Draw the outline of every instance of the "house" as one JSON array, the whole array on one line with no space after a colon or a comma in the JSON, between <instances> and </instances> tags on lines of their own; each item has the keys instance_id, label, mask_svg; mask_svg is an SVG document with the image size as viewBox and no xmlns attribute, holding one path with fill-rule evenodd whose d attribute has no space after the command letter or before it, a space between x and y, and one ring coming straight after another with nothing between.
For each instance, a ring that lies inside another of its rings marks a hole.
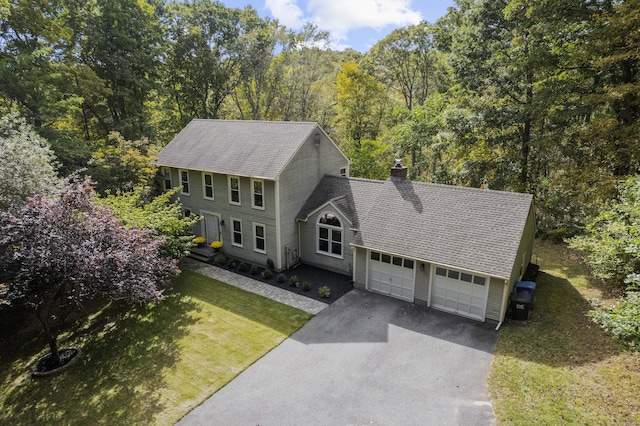
<instances>
[{"instance_id":1,"label":"house","mask_svg":"<svg viewBox=\"0 0 640 426\"><path fill-rule=\"evenodd\" d=\"M382 181L348 178L348 160L320 127L314 123L207 120L194 120L157 156L165 188L182 185L181 200L184 206L203 217L201 233L209 240L222 239L227 255L262 265L270 259L277 270L287 269L301 262L349 275L357 288L376 292L482 321L501 321L505 318L509 297L515 282L521 279L531 258L535 230L535 219L532 195L526 194L407 181L407 169L399 163L390 168L390 179Z\"/></svg>"}]
</instances>

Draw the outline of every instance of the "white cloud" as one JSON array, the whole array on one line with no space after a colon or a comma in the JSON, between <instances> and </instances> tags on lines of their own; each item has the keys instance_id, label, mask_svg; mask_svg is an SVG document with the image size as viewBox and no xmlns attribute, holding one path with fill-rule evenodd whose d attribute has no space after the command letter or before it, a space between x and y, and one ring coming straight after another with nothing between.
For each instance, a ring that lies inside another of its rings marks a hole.
<instances>
[{"instance_id":1,"label":"white cloud","mask_svg":"<svg viewBox=\"0 0 640 426\"><path fill-rule=\"evenodd\" d=\"M301 27L308 19L303 18L303 12L297 4L297 0L266 0L265 3L266 7L270 10L271 14L282 24L290 28L297 29Z\"/></svg>"},{"instance_id":2,"label":"white cloud","mask_svg":"<svg viewBox=\"0 0 640 426\"><path fill-rule=\"evenodd\" d=\"M285 25L294 29L298 29L306 22L310 21L316 24L320 29L329 31L333 41L332 48L344 48L348 33L359 29L368 28L379 30L387 26L405 26L419 23L423 18L420 12L411 8L411 0L266 0L266 5L270 10L272 15Z\"/></svg>"}]
</instances>

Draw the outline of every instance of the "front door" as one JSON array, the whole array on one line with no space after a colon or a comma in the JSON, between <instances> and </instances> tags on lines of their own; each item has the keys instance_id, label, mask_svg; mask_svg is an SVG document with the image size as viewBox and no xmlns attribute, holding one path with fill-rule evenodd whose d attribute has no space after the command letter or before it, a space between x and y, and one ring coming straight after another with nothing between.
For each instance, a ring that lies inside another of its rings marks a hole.
<instances>
[{"instance_id":1,"label":"front door","mask_svg":"<svg viewBox=\"0 0 640 426\"><path fill-rule=\"evenodd\" d=\"M211 244L212 241L220 240L219 223L219 216L215 214L208 213L204 213L204 220L205 236L207 244Z\"/></svg>"}]
</instances>

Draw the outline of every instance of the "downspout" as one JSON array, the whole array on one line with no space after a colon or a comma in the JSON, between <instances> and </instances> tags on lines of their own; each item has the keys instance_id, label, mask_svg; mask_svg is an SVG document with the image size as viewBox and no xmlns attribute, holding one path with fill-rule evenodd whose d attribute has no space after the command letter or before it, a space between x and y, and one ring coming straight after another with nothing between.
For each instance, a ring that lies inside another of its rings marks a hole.
<instances>
[{"instance_id":1,"label":"downspout","mask_svg":"<svg viewBox=\"0 0 640 426\"><path fill-rule=\"evenodd\" d=\"M276 238L276 269L278 270L282 269L282 245L281 228L280 205L280 189L279 180L275 180L275 216Z\"/></svg>"},{"instance_id":2,"label":"downspout","mask_svg":"<svg viewBox=\"0 0 640 426\"><path fill-rule=\"evenodd\" d=\"M509 281L505 279L504 284L505 284L503 288L503 297L501 309L500 319L501 319L497 326L495 330L498 331L502 324L504 320L504 318L506 314L506 308L508 301L508 295Z\"/></svg>"},{"instance_id":3,"label":"downspout","mask_svg":"<svg viewBox=\"0 0 640 426\"><path fill-rule=\"evenodd\" d=\"M357 266L356 268L357 254L357 249L355 246L351 246L353 254L352 258L353 260L352 280L353 283L357 282L356 281L356 272Z\"/></svg>"}]
</instances>

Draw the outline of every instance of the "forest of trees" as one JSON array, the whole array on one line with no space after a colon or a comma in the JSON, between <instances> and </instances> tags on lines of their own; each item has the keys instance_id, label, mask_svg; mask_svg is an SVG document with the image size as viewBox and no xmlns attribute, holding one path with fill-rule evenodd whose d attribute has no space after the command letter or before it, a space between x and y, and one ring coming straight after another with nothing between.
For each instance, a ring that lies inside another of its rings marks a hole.
<instances>
[{"instance_id":1,"label":"forest of trees","mask_svg":"<svg viewBox=\"0 0 640 426\"><path fill-rule=\"evenodd\" d=\"M586 224L616 198L618 183L638 173L640 162L639 126L640 102L640 0L459 0L440 21L397 29L364 53L330 50L329 35L311 24L295 32L273 20L260 18L254 8L234 9L215 1L139 0L12 0L0 2L0 115L19 114L52 148L61 177L88 166L97 177L113 150L127 141L148 144L141 151L155 152L193 118L317 121L352 159L351 176L383 178L394 157L402 157L414 180L529 192L535 196L539 229L542 235L561 238L580 232Z\"/></svg>"}]
</instances>

